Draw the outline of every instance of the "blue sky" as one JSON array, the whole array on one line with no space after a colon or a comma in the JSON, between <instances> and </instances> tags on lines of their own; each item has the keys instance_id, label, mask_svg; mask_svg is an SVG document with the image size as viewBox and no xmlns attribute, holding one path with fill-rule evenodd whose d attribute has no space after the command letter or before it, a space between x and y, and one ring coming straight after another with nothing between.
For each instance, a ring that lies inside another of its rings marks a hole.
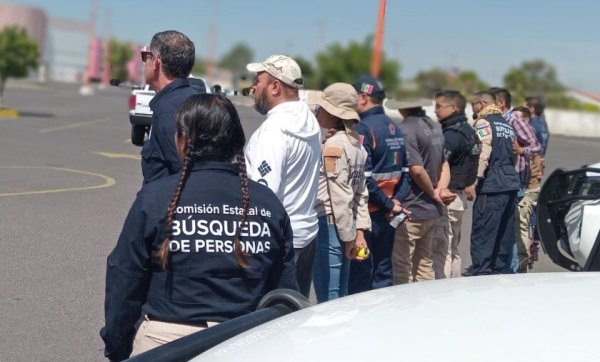
<instances>
[{"instance_id":1,"label":"blue sky","mask_svg":"<svg viewBox=\"0 0 600 362\"><path fill-rule=\"evenodd\" d=\"M501 84L503 75L513 66L519 65L523 60L541 58L556 67L561 82L567 85L600 93L599 61L600 57L600 0L462 0L458 1L438 0L387 0L384 42L385 55L399 61L402 67L400 78L412 78L418 71L436 66L446 68L473 69L488 83ZM172 0L166 1L100 0L98 32L102 35L108 18L111 34L119 39L147 43L155 32L173 28L186 33L195 43L199 56L205 57L209 51L208 35L211 24L216 23L217 44L215 56L220 57L236 43L243 42L252 47L258 60L275 53L299 54L311 60L316 52L334 42L346 44L353 40L361 41L375 30L379 0ZM85 21L89 18L92 0L9 0L10 3L31 5L44 8L50 17Z\"/></svg>"}]
</instances>

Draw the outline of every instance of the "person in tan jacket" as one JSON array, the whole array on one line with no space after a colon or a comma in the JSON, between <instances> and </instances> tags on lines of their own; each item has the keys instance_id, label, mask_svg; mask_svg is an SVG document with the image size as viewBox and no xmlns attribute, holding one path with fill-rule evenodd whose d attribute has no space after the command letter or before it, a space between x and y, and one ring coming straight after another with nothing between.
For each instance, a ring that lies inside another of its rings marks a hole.
<instances>
[{"instance_id":1,"label":"person in tan jacket","mask_svg":"<svg viewBox=\"0 0 600 362\"><path fill-rule=\"evenodd\" d=\"M319 303L347 295L350 260L369 257L358 253L359 248L366 249L367 245L364 235L371 229L371 222L368 210L368 191L365 181L364 166L367 155L359 140L359 135L351 128L360 119L356 109L358 100L356 91L350 84L334 83L326 88L322 93L313 98L317 106L315 112L320 126L328 130L322 149L323 158L319 180L317 199L315 207L319 220L319 229L317 239L317 247L313 277L315 292Z\"/></svg>"}]
</instances>

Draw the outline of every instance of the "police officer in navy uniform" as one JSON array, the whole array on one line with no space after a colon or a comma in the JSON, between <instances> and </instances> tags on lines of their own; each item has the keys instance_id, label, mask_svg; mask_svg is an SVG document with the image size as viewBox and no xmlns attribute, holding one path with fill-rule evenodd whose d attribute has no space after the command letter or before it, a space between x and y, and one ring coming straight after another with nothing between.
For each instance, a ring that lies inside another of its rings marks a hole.
<instances>
[{"instance_id":1,"label":"police officer in navy uniform","mask_svg":"<svg viewBox=\"0 0 600 362\"><path fill-rule=\"evenodd\" d=\"M475 120L473 125L482 145L477 176L476 191L477 195L473 208L471 240L471 252L472 264L463 275L478 275L496 273L502 273L506 264L510 263L509 256L515 237L515 211L518 191L520 186L518 174L515 169L515 155L512 146L516 136L513 128L503 119L501 110L495 105L495 96L490 91L482 91L475 94L472 104Z\"/></svg>"},{"instance_id":2,"label":"police officer in navy uniform","mask_svg":"<svg viewBox=\"0 0 600 362\"><path fill-rule=\"evenodd\" d=\"M481 150L481 143L473 128L469 124L465 113L466 99L460 92L453 90L446 90L436 93L435 98L435 112L441 125L445 141L445 155L450 167L450 181L448 188L457 195L456 199L448 205L443 207L443 219L436 230L433 242L432 252L433 265L436 279L459 277L462 273L462 263L458 247L461 240L461 229L464 212L467 208L467 200L473 201L472 197L465 192L465 188L474 184L477 176L479 157Z\"/></svg>"},{"instance_id":3,"label":"police officer in navy uniform","mask_svg":"<svg viewBox=\"0 0 600 362\"><path fill-rule=\"evenodd\" d=\"M196 93L191 87L187 79L193 67L195 59L195 48L193 42L186 36L179 32L170 30L157 33L153 36L148 51L142 51L142 60L144 64L144 73L146 81L157 93L148 104L153 112L149 138L144 144L141 153L142 159L141 163L144 183L152 181L179 172L181 164L177 154L174 141L176 112L179 106L190 96Z\"/></svg>"},{"instance_id":4,"label":"police officer in navy uniform","mask_svg":"<svg viewBox=\"0 0 600 362\"><path fill-rule=\"evenodd\" d=\"M367 159L365 163L365 174L369 197L368 207L372 223L371 233L367 234L366 240L371 253L371 257L362 261L353 260L351 264L348 294L357 293L377 288L392 286L392 267L391 256L394 243L395 229L390 226L387 216L399 214L403 209L400 200L404 200L408 193L409 182L405 142L404 135L399 126L392 121L385 113L383 102L386 97L384 88L379 80L370 75L362 75L352 84L358 94L358 104L357 109L361 121L353 128L359 135L363 146L367 152Z\"/></svg>"},{"instance_id":5,"label":"police officer in navy uniform","mask_svg":"<svg viewBox=\"0 0 600 362\"><path fill-rule=\"evenodd\" d=\"M182 106L178 114L176 129L176 145L183 164L180 175L172 175L144 185L133 203L116 246L107 258L105 324L100 334L105 342L105 356L113 360L124 360L133 351L134 355L207 327L253 311L264 294L278 287L298 290L293 259L293 236L289 218L282 204L271 190L247 178L243 150L245 138L238 114L228 98L210 93L191 96ZM137 331L135 327L141 317L143 321Z\"/></svg>"}]
</instances>

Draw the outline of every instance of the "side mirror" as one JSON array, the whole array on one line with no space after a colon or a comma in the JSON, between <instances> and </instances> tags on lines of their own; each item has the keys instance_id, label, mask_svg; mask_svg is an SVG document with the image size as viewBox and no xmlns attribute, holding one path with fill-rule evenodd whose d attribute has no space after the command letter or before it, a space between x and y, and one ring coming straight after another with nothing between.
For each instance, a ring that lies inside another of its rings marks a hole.
<instances>
[{"instance_id":1,"label":"side mirror","mask_svg":"<svg viewBox=\"0 0 600 362\"><path fill-rule=\"evenodd\" d=\"M281 304L284 305L293 311L296 311L310 306L311 305L308 299L302 294L297 291L289 289L275 289L266 294L260 301L257 307L257 311L258 310L270 307L277 304Z\"/></svg>"}]
</instances>

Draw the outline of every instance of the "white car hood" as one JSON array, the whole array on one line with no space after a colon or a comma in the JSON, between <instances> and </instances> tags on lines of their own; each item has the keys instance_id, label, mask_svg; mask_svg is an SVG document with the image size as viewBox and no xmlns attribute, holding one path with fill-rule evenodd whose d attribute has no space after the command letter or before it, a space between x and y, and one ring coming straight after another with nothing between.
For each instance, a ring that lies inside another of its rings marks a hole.
<instances>
[{"instance_id":1,"label":"white car hood","mask_svg":"<svg viewBox=\"0 0 600 362\"><path fill-rule=\"evenodd\" d=\"M535 274L485 276L433 281L380 289L313 306L277 319L250 330L220 344L197 357L192 361L278 361L503 361L541 361L598 360L600 352L597 345L600 338L600 312L598 308L600 293L600 273L548 273Z\"/></svg>"}]
</instances>

